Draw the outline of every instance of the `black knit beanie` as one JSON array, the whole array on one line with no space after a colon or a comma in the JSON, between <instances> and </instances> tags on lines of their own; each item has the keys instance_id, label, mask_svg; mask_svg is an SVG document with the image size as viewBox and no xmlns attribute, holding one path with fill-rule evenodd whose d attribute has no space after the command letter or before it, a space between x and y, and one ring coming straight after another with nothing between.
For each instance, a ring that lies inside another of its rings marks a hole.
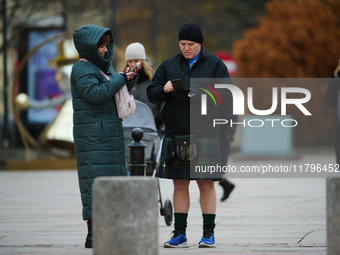
<instances>
[{"instance_id":1,"label":"black knit beanie","mask_svg":"<svg viewBox=\"0 0 340 255\"><path fill-rule=\"evenodd\" d=\"M203 43L203 38L202 31L199 25L193 22L191 22L184 24L180 29L178 35L178 37L179 41L183 40L187 40L195 42L201 44Z\"/></svg>"}]
</instances>

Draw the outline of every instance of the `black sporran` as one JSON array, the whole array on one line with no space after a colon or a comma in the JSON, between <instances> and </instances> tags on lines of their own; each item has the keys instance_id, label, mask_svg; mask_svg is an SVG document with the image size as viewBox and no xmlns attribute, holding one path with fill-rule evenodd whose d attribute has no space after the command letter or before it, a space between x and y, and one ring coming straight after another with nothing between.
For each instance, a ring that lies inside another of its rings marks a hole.
<instances>
[{"instance_id":1,"label":"black sporran","mask_svg":"<svg viewBox=\"0 0 340 255\"><path fill-rule=\"evenodd\" d=\"M197 155L198 151L198 144L194 135L187 135L183 136L175 136L176 148L176 153L179 159L183 161L190 161L194 159Z\"/></svg>"}]
</instances>

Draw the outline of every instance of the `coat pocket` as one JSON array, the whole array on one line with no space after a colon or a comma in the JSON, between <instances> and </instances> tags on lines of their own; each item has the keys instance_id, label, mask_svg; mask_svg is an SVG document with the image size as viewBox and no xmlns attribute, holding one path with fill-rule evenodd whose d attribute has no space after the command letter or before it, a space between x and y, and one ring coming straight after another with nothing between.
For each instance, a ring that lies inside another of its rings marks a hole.
<instances>
[{"instance_id":1,"label":"coat pocket","mask_svg":"<svg viewBox=\"0 0 340 255\"><path fill-rule=\"evenodd\" d=\"M108 139L109 135L109 129L108 125L109 126L108 122L110 121L107 120L103 120L101 121L102 123L102 132L100 138L100 142L103 143Z\"/></svg>"},{"instance_id":2,"label":"coat pocket","mask_svg":"<svg viewBox=\"0 0 340 255\"><path fill-rule=\"evenodd\" d=\"M88 133L87 137L88 136L91 140L91 138L97 140L101 138L103 134L103 124L101 120L99 120L97 121L89 124Z\"/></svg>"}]
</instances>

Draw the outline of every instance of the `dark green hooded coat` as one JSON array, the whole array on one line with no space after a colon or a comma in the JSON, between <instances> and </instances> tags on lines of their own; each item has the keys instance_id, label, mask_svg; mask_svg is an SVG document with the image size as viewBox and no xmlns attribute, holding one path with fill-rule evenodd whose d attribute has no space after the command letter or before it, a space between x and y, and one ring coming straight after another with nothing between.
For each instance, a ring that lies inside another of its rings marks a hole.
<instances>
[{"instance_id":1,"label":"dark green hooded coat","mask_svg":"<svg viewBox=\"0 0 340 255\"><path fill-rule=\"evenodd\" d=\"M125 157L124 138L122 125L122 121L118 117L114 97L114 95L126 82L123 76L115 72L110 63L112 59L114 46L112 34L110 29L93 25L86 25L76 30L73 35L74 43L80 58L85 58L91 62L78 61L73 65L71 76L71 85L73 109L73 132L77 166L80 190L83 208L83 219L86 220L92 219L91 210L92 185L95 177L102 176L123 176L128 174L125 165ZM107 46L108 50L103 57L98 53L97 43L105 33L109 33L112 42ZM134 79L127 82L128 90L132 89L138 77L134 77ZM111 79L109 80L102 74L102 70Z\"/></svg>"}]
</instances>

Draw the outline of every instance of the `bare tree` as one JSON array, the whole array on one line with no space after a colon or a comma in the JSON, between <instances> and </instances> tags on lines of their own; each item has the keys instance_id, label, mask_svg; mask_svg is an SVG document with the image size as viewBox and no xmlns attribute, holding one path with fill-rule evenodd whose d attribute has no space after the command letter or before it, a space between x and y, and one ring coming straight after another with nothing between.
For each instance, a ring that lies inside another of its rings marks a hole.
<instances>
[{"instance_id":1,"label":"bare tree","mask_svg":"<svg viewBox=\"0 0 340 255\"><path fill-rule=\"evenodd\" d=\"M47 1L35 0L7 0L7 43L8 47L12 47L14 42L15 37L17 37L20 32L22 27L35 26L39 20L46 18L51 18L61 17L63 10L62 0L51 0ZM3 41L0 47L0 51L3 52ZM1 6L1 19L3 19L3 10ZM1 23L1 32L3 32L3 23ZM59 24L59 22L55 24Z\"/></svg>"}]
</instances>

